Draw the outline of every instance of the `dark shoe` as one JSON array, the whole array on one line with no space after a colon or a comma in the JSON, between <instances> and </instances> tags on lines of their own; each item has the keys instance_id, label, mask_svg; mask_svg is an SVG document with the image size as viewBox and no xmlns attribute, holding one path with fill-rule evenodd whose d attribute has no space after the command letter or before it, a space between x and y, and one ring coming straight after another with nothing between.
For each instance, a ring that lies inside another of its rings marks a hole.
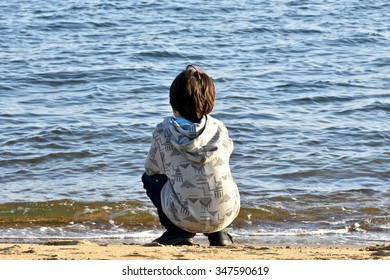
<instances>
[{"instance_id":1,"label":"dark shoe","mask_svg":"<svg viewBox=\"0 0 390 280\"><path fill-rule=\"evenodd\" d=\"M193 245L193 238L195 234L187 232L177 232L170 230L168 230L163 233L163 235L152 241L163 245L178 245L176 246L183 245Z\"/></svg>"},{"instance_id":2,"label":"dark shoe","mask_svg":"<svg viewBox=\"0 0 390 280\"><path fill-rule=\"evenodd\" d=\"M220 231L218 232L217 232L205 235L209 238L208 239L211 247L212 246L223 246L232 245L233 243L233 239L231 235L225 231Z\"/></svg>"}]
</instances>

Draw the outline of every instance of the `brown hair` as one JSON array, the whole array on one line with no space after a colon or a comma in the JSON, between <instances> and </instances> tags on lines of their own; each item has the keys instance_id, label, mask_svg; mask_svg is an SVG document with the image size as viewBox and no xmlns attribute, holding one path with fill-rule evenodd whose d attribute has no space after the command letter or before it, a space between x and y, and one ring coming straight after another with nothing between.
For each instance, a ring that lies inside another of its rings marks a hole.
<instances>
[{"instance_id":1,"label":"brown hair","mask_svg":"<svg viewBox=\"0 0 390 280\"><path fill-rule=\"evenodd\" d=\"M192 65L188 65L173 81L170 88L170 104L174 110L179 112L182 117L192 122L197 122L205 115L209 114L214 109L215 97L216 93L214 84L212 78L207 75L203 70L196 68Z\"/></svg>"}]
</instances>

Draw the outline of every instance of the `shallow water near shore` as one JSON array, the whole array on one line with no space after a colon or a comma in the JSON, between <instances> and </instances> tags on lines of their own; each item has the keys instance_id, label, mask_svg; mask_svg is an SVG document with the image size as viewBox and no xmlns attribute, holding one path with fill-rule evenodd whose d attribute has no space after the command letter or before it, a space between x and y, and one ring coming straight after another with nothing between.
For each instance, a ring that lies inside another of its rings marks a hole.
<instances>
[{"instance_id":1,"label":"shallow water near shore","mask_svg":"<svg viewBox=\"0 0 390 280\"><path fill-rule=\"evenodd\" d=\"M183 3L168 1L143 1L139 2L86 0L82 1L32 1L14 0L0 5L0 78L0 240L38 240L66 238L145 242L162 233L156 214L143 189L140 179L155 125L171 113L168 100L168 90L173 79L189 62L202 67L213 77L217 90L217 103L212 115L225 123L236 146L231 161L232 173L240 189L242 204L241 213L230 230L239 242L294 244L370 244L390 241L390 38L390 4L385 1L239 1L205 2L193 0Z\"/></svg>"}]
</instances>

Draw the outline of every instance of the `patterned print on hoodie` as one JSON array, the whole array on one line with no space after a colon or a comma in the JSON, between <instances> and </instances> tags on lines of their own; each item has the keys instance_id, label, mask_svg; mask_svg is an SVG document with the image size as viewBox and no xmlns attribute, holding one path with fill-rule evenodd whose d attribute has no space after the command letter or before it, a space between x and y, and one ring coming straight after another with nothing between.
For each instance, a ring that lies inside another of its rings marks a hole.
<instances>
[{"instance_id":1,"label":"patterned print on hoodie","mask_svg":"<svg viewBox=\"0 0 390 280\"><path fill-rule=\"evenodd\" d=\"M145 165L146 173L150 176L158 174L165 174L169 178L161 193L162 208L167 217L177 226L187 231L195 233L211 233L224 229L237 217L240 207L239 191L232 177L229 164L230 156L233 150L233 143L229 136L226 128L222 122L208 115L198 123L193 123L172 117L165 118L163 122L158 124L153 134L152 144Z\"/></svg>"}]
</instances>

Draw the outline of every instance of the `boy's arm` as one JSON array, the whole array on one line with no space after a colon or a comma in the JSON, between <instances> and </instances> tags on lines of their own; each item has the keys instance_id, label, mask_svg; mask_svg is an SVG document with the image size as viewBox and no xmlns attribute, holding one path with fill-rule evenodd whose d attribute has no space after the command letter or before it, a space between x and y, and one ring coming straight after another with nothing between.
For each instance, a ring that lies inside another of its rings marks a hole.
<instances>
[{"instance_id":1,"label":"boy's arm","mask_svg":"<svg viewBox=\"0 0 390 280\"><path fill-rule=\"evenodd\" d=\"M151 146L149 150L145 164L145 169L146 173L150 176L158 174L165 174L163 162L162 160L160 146L161 148L161 137L158 129L157 127L153 134L153 137Z\"/></svg>"}]
</instances>

